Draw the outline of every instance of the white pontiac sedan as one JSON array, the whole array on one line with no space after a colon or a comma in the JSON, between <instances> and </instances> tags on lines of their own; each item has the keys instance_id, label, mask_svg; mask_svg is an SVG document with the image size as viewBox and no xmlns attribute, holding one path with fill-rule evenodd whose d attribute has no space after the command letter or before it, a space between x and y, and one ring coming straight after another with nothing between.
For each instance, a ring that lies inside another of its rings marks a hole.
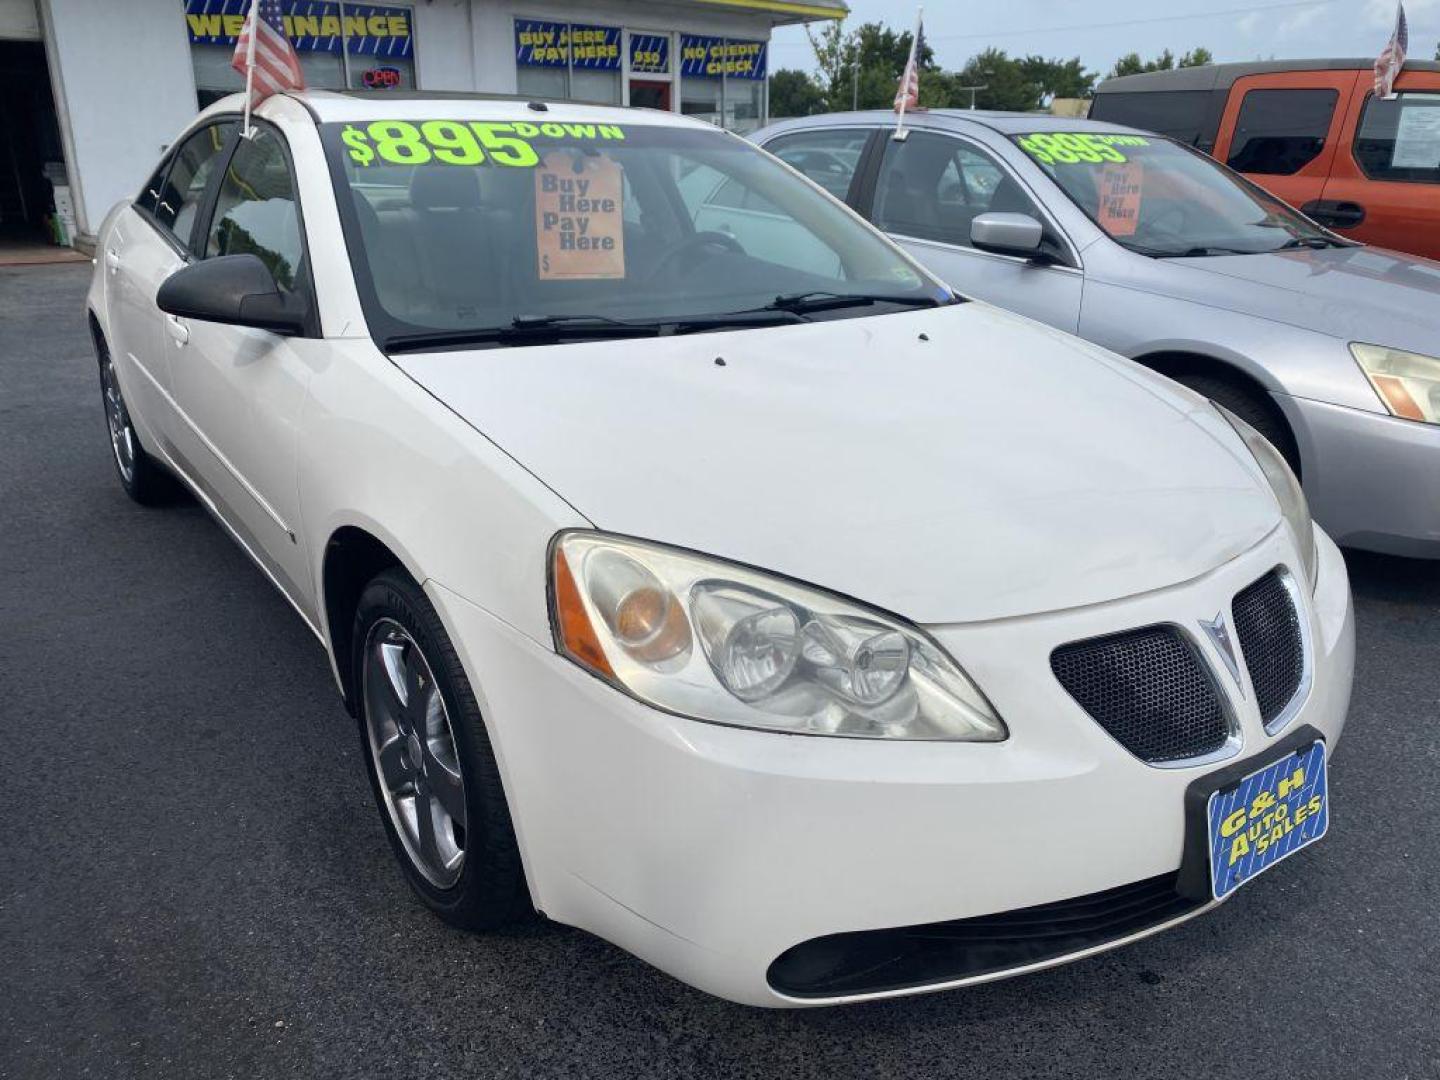
<instances>
[{"instance_id":1,"label":"white pontiac sedan","mask_svg":"<svg viewBox=\"0 0 1440 1080\"><path fill-rule=\"evenodd\" d=\"M1195 394L1093 346L954 294L823 190L741 139L669 114L478 98L312 93L268 100L243 138L234 97L202 113L136 197L106 218L88 302L115 461L126 491L145 504L187 487L251 555L322 641L361 737L382 822L403 872L424 904L455 925L485 929L538 912L597 933L705 991L758 1006L814 1005L956 986L1044 967L1136 939L1191 917L1323 835L1330 820L1326 768L1349 706L1354 623L1344 565L1273 445ZM762 235L738 226L757 210L772 224Z\"/></svg>"}]
</instances>

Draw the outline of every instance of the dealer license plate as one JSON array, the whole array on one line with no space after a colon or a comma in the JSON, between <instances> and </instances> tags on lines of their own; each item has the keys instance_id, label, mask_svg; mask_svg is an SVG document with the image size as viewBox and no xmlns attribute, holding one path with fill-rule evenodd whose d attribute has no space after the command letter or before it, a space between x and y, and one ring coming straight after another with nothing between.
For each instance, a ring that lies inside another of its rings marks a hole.
<instances>
[{"instance_id":1,"label":"dealer license plate","mask_svg":"<svg viewBox=\"0 0 1440 1080\"><path fill-rule=\"evenodd\" d=\"M1254 772L1234 784L1210 795L1208 805L1209 844L1212 892L1215 899L1221 899L1288 856L1323 837L1329 825L1325 743L1318 741Z\"/></svg>"}]
</instances>

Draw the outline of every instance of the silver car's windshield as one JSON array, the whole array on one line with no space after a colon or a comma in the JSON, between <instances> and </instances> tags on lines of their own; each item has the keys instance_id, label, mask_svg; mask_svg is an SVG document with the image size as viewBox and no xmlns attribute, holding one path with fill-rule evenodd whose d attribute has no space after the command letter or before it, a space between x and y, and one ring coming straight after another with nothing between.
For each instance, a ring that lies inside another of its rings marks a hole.
<instances>
[{"instance_id":1,"label":"silver car's windshield","mask_svg":"<svg viewBox=\"0 0 1440 1080\"><path fill-rule=\"evenodd\" d=\"M1139 253L1160 257L1266 253L1289 248L1340 245L1344 243L1267 193L1205 156L1161 137L1124 134L1035 132L1011 137L1093 221L1118 243Z\"/></svg>"},{"instance_id":2,"label":"silver car's windshield","mask_svg":"<svg viewBox=\"0 0 1440 1080\"><path fill-rule=\"evenodd\" d=\"M475 343L504 345L679 332L807 319L858 317L953 301L953 295L852 214L762 151L723 132L676 126L552 122L532 121L383 121L321 125L357 278L375 337L393 347Z\"/></svg>"}]
</instances>

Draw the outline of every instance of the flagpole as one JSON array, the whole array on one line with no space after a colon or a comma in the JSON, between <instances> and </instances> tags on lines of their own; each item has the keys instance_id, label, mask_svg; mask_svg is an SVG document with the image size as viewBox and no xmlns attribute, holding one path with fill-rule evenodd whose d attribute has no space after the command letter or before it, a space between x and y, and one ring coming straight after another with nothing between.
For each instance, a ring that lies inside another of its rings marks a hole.
<instances>
[{"instance_id":1,"label":"flagpole","mask_svg":"<svg viewBox=\"0 0 1440 1080\"><path fill-rule=\"evenodd\" d=\"M916 74L917 96L918 98L918 62L917 51L920 34L923 23L923 5L917 8L917 18L915 30L913 34L909 57L905 71L902 75L902 79L908 79L909 72L913 68ZM908 85L903 88L898 115L896 129L892 137L894 141L903 141L909 136L904 127L905 113L909 98Z\"/></svg>"},{"instance_id":2,"label":"flagpole","mask_svg":"<svg viewBox=\"0 0 1440 1080\"><path fill-rule=\"evenodd\" d=\"M252 135L251 112L253 96L253 84L255 41L257 34L259 0L252 0L248 17L249 37L247 41L246 64L246 80L244 114L242 137L248 140Z\"/></svg>"}]
</instances>

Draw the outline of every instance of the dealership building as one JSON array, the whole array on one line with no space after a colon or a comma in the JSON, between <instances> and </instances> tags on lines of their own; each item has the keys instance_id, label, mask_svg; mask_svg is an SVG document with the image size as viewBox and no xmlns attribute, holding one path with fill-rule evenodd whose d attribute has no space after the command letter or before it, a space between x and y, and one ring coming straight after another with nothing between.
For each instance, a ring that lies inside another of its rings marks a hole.
<instances>
[{"instance_id":1,"label":"dealership building","mask_svg":"<svg viewBox=\"0 0 1440 1080\"><path fill-rule=\"evenodd\" d=\"M280 0L288 34L295 44L309 87L475 91L659 108L690 115L743 133L767 119L770 33L777 25L842 18L847 12L844 0L579 0L569 3L517 0L418 0L403 4L352 3L347 0ZM229 61L249 0L0 0L0 242L19 233L36 233L53 205L80 240L92 236L111 204L134 193L164 149L200 107L244 85Z\"/></svg>"}]
</instances>

